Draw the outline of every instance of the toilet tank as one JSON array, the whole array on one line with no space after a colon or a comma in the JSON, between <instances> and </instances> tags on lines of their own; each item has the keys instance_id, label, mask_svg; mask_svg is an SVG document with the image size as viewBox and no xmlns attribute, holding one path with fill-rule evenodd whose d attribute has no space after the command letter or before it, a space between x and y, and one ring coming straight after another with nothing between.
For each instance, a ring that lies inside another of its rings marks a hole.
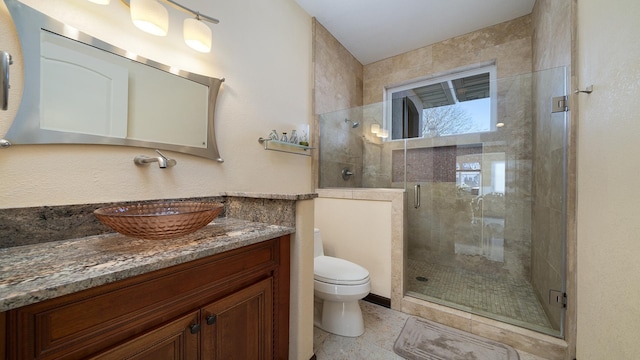
<instances>
[{"instance_id":1,"label":"toilet tank","mask_svg":"<svg viewBox=\"0 0 640 360\"><path fill-rule=\"evenodd\" d=\"M318 228L314 228L314 258L319 256L323 256L324 255L322 239L321 238L320 231Z\"/></svg>"}]
</instances>

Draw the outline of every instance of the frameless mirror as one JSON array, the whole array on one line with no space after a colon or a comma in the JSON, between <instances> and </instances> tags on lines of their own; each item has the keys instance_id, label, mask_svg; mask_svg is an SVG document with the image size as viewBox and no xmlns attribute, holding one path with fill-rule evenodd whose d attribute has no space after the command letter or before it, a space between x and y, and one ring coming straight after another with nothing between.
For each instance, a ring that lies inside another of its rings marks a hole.
<instances>
[{"instance_id":1,"label":"frameless mirror","mask_svg":"<svg viewBox=\"0 0 640 360\"><path fill-rule=\"evenodd\" d=\"M23 96L15 119L4 139L14 144L94 144L136 146L175 151L207 158L222 162L215 139L214 122L215 104L220 86L224 79L218 79L174 69L103 42L55 20L15 0L4 0L16 25L24 58L24 83Z\"/></svg>"}]
</instances>

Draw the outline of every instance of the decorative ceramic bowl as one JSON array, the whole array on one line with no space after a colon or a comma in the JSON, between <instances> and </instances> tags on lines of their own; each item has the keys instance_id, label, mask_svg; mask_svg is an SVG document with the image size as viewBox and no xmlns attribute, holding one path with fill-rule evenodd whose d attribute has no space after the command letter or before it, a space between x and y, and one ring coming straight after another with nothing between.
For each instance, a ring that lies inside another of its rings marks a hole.
<instances>
[{"instance_id":1,"label":"decorative ceramic bowl","mask_svg":"<svg viewBox=\"0 0 640 360\"><path fill-rule=\"evenodd\" d=\"M138 204L104 207L94 211L94 215L104 224L124 235L143 239L156 240L173 238L192 233L208 224L222 212L224 205L216 202L169 202L165 203L158 203Z\"/></svg>"}]
</instances>

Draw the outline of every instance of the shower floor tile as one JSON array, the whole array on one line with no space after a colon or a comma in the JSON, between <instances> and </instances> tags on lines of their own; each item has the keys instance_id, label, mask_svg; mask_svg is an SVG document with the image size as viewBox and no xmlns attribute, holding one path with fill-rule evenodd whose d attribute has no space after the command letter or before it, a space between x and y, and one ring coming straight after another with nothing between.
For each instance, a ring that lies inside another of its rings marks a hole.
<instances>
[{"instance_id":1,"label":"shower floor tile","mask_svg":"<svg viewBox=\"0 0 640 360\"><path fill-rule=\"evenodd\" d=\"M479 274L464 269L421 261L408 259L407 270L407 290L414 296L429 301L436 302L463 310L539 331L548 332L557 332L551 325L529 282L508 277L491 274Z\"/></svg>"}]
</instances>

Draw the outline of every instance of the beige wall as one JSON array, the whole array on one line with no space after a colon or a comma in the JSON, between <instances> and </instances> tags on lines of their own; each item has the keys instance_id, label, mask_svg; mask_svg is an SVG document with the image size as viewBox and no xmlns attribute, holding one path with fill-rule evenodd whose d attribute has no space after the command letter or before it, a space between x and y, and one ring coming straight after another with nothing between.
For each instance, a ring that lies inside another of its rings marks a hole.
<instances>
[{"instance_id":1,"label":"beige wall","mask_svg":"<svg viewBox=\"0 0 640 360\"><path fill-rule=\"evenodd\" d=\"M53 1L26 0L22 2L92 35L118 46L133 50L142 56L180 68L211 76L226 78L216 104L216 130L219 149L224 160L223 164L179 153L167 152L179 162L175 167L162 170L157 167L138 168L133 163L134 155L154 155L153 149L122 147L67 145L16 145L0 151L0 171L4 179L0 182L0 207L4 208L216 195L223 191L240 191L286 193L308 192L312 189L311 162L308 157L265 151L257 142L258 137L267 135L271 129L285 131L299 124L311 122L311 96L312 80L311 57L311 18L293 0L225 2L190 1L184 4L221 19L220 25L213 25L213 48L211 54L200 54L187 47L181 39L181 23L185 15L172 8L169 36L160 38L141 32L131 23L127 8L118 0L105 7L85 1L60 0ZM21 80L21 57L14 29L3 1L0 5L0 48L12 52L14 59L10 111L0 111L0 137L6 133L20 98Z\"/></svg>"},{"instance_id":2,"label":"beige wall","mask_svg":"<svg viewBox=\"0 0 640 360\"><path fill-rule=\"evenodd\" d=\"M291 292L290 297L291 301L290 310L290 350L289 359L307 360L313 357L313 334L314 330L313 319L314 284L313 277L314 270L312 261L314 248L313 236L314 232L314 200L297 201L296 208L296 232L291 244Z\"/></svg>"},{"instance_id":3,"label":"beige wall","mask_svg":"<svg viewBox=\"0 0 640 360\"><path fill-rule=\"evenodd\" d=\"M326 255L349 260L366 268L370 272L371 286L371 293L390 298L391 279L390 256L391 251L390 234L390 203L377 201L332 199L328 198L317 198L315 202L315 211L317 215L315 219L315 226L321 230Z\"/></svg>"},{"instance_id":4,"label":"beige wall","mask_svg":"<svg viewBox=\"0 0 640 360\"><path fill-rule=\"evenodd\" d=\"M319 198L315 199L315 227L320 229L324 246L325 255L346 259L364 267L370 272L371 286L371 293L391 299L392 288L392 266L391 262L392 252L392 241L403 237L403 221L402 217L404 201L404 190L382 189L318 189Z\"/></svg>"},{"instance_id":5,"label":"beige wall","mask_svg":"<svg viewBox=\"0 0 640 360\"><path fill-rule=\"evenodd\" d=\"M578 32L577 73L580 88L593 84L593 93L576 96L579 103L577 187L578 191L577 230L577 359L636 359L640 353L640 280L640 222L638 218L638 199L635 173L640 164L637 154L638 146L640 103L634 98L640 90L640 43L637 38L640 31L640 2L629 0L610 2L594 0L582 0L577 3Z\"/></svg>"}]
</instances>

